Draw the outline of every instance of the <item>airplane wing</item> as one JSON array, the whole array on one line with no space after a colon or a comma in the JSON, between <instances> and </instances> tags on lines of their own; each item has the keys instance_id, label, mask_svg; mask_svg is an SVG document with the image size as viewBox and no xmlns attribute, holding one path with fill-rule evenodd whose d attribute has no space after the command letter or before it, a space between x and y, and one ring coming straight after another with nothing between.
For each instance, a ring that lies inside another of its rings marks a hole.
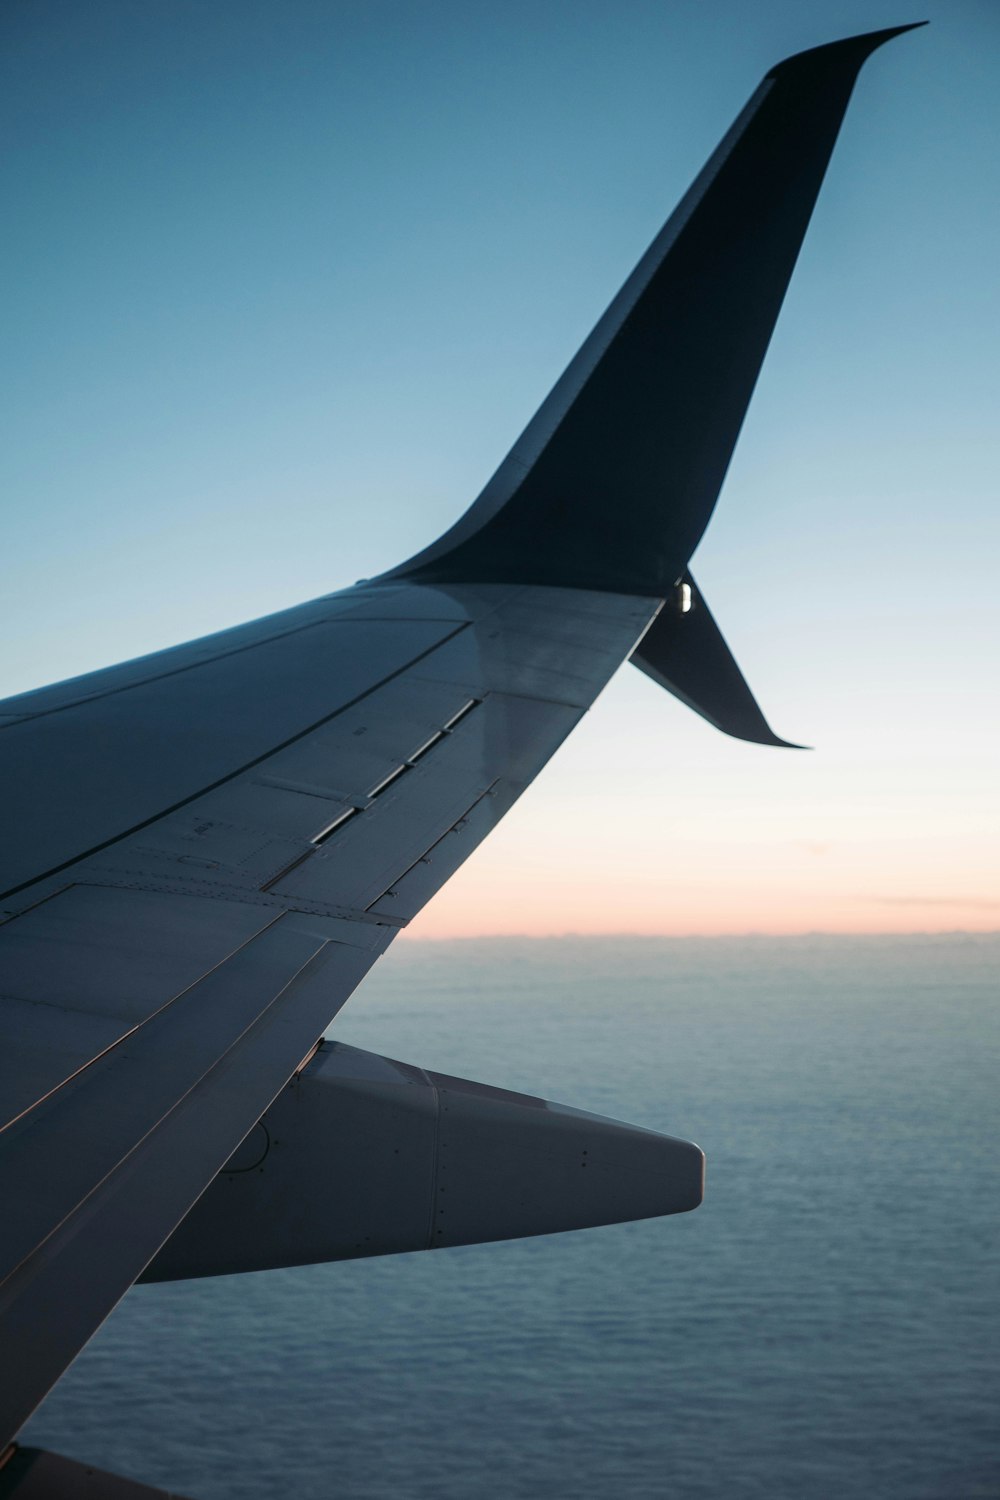
<instances>
[{"instance_id":1,"label":"airplane wing","mask_svg":"<svg viewBox=\"0 0 1000 1500\"><path fill-rule=\"evenodd\" d=\"M0 857L0 1105L0 1444L7 1442L122 1295L141 1276L187 1275L497 1238L695 1207L702 1191L698 1148L531 1098L316 1041L379 955L492 828L580 720L619 664L629 657L727 732L775 742L686 570L715 503L858 68L897 28L799 54L769 74L554 391L467 515L431 548L381 578L234 630L0 704L0 762L5 834ZM313 1166L334 1140L349 1165L334 1209ZM459 1191L444 1208L445 1168Z\"/></svg>"}]
</instances>

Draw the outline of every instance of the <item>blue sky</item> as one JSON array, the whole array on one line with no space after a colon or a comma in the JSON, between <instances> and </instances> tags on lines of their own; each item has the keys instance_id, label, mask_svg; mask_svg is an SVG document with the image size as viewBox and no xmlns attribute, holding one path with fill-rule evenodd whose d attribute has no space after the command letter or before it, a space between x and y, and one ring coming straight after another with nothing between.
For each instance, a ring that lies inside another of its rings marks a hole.
<instances>
[{"instance_id":1,"label":"blue sky","mask_svg":"<svg viewBox=\"0 0 1000 1500\"><path fill-rule=\"evenodd\" d=\"M7 642L0 691L14 692L260 615L379 571L424 545L471 501L769 65L793 51L850 33L923 18L933 23L878 52L863 71L715 518L693 564L697 578L776 731L818 747L804 756L725 741L629 668L541 781L423 920L425 930L705 930L898 929L1000 925L997 876L998 411L1000 6L936 0L909 11L874 3L593 3L559 4L111 3L8 4L0 21L2 165L8 224L0 248L3 288L3 623ZM593 838L595 805L616 824Z\"/></svg>"}]
</instances>

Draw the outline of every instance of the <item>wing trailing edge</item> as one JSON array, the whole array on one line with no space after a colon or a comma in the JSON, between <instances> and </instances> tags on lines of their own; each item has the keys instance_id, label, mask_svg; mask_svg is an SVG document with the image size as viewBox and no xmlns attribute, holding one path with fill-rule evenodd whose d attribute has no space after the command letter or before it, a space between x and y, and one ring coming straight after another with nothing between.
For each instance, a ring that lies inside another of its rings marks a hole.
<instances>
[{"instance_id":1,"label":"wing trailing edge","mask_svg":"<svg viewBox=\"0 0 1000 1500\"><path fill-rule=\"evenodd\" d=\"M436 542L385 576L437 583L483 581L552 585L665 597L681 577L710 518L736 442L858 72L874 49L913 26L899 26L839 41L792 56L770 71L518 441L465 515Z\"/></svg>"}]
</instances>

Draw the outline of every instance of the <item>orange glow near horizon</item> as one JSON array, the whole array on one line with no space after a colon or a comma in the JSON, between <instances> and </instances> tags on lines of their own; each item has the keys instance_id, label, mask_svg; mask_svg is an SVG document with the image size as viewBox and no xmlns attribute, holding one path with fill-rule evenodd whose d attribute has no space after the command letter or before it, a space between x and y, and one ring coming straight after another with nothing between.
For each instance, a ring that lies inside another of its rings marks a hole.
<instances>
[{"instance_id":1,"label":"orange glow near horizon","mask_svg":"<svg viewBox=\"0 0 1000 1500\"><path fill-rule=\"evenodd\" d=\"M552 868L519 869L487 862L484 850L409 924L408 935L415 940L508 936L544 937L567 935L719 936L753 934L774 936L813 933L868 935L1000 931L1000 903L981 897L937 899L920 897L880 898L844 895L820 881L798 885L776 879L760 880L752 889L730 878L722 880L664 878L655 886L618 880L612 868L555 872Z\"/></svg>"},{"instance_id":2,"label":"orange glow near horizon","mask_svg":"<svg viewBox=\"0 0 1000 1500\"><path fill-rule=\"evenodd\" d=\"M616 934L683 936L755 934L906 934L1000 930L994 812L982 789L993 780L974 752L966 752L966 779L958 779L927 735L885 733L874 746L862 743L853 725L824 731L828 747L813 755L744 746L718 734L632 674L618 677L539 779L408 929L415 939Z\"/></svg>"},{"instance_id":3,"label":"orange glow near horizon","mask_svg":"<svg viewBox=\"0 0 1000 1500\"><path fill-rule=\"evenodd\" d=\"M597 842L581 838L571 819L561 831L540 807L537 826L514 811L408 928L414 938L435 939L482 936L634 933L669 936L743 934L984 932L1000 929L1000 901L989 898L986 872L970 866L964 848L941 839L930 854L938 888L948 894L929 894L916 851L862 841L833 842L776 837L759 841L678 838L672 851L661 849L655 825L620 821Z\"/></svg>"}]
</instances>

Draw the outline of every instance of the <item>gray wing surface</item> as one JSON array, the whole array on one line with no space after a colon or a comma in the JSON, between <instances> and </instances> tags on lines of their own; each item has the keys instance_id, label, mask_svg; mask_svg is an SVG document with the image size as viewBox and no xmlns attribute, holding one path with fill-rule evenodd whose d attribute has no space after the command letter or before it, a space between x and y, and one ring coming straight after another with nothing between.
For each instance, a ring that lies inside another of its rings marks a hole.
<instances>
[{"instance_id":1,"label":"gray wing surface","mask_svg":"<svg viewBox=\"0 0 1000 1500\"><path fill-rule=\"evenodd\" d=\"M20 791L11 819L33 808L37 838L8 847L6 921L0 929L4 1047L1 1076L0 1191L7 1207L0 1232L0 1327L17 1388L2 1382L4 1431L13 1431L132 1282L270 1104L376 958L500 818L565 737L644 630L660 601L574 591L488 586L465 588L375 587L354 590L252 628L249 636L188 648L8 703L0 748L19 763ZM256 684L254 712L243 713L248 684ZM283 673L294 663L296 699ZM52 756L65 756L53 787Z\"/></svg>"},{"instance_id":2,"label":"gray wing surface","mask_svg":"<svg viewBox=\"0 0 1000 1500\"><path fill-rule=\"evenodd\" d=\"M217 636L0 703L0 1017L5 1042L0 1060L0 1446L12 1435L126 1290L154 1260L203 1193L202 1211L151 1274L188 1274L294 1260L295 1245L205 1247L217 1234L219 1199L204 1191L306 1064L324 1030L376 959L517 799L627 657L727 733L777 744L701 598L686 623L675 616L692 552L710 516L858 69L899 28L804 53L773 70L484 495L445 538L383 578ZM336 1049L323 1057L303 1115L364 1122L374 1152L386 1110L416 1122L426 1186L405 1232L385 1227L383 1250L448 1241L434 1219L442 1140L466 1156L469 1215L450 1242L607 1221L608 1215L682 1211L700 1199L700 1152L677 1142L687 1186L661 1200L623 1195L623 1157L650 1162L649 1150L580 1112ZM516 1137L520 1163L546 1159L531 1212L508 1145ZM313 1232L323 1254L353 1253L338 1228L318 1219ZM308 1151L275 1177L277 1199L310 1173ZM497 1196L487 1203L478 1183L483 1150L497 1166ZM581 1131L610 1144L603 1160L580 1147ZM558 1201L568 1160L575 1170L574 1203ZM260 1224L264 1209L240 1188L247 1224ZM587 1196L604 1172L604 1199Z\"/></svg>"}]
</instances>

